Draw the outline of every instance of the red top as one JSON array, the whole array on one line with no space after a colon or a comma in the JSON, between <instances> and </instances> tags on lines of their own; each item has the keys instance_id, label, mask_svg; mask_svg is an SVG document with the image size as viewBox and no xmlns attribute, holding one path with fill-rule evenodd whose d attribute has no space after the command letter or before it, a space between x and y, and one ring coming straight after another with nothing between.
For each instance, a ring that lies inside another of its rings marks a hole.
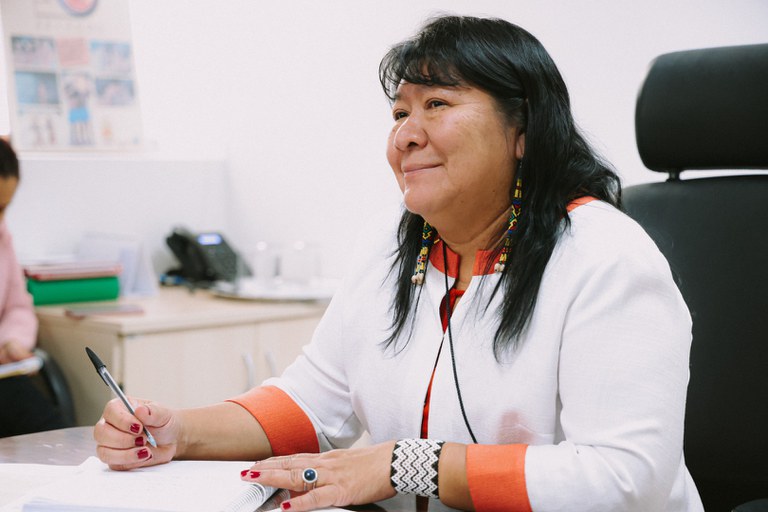
<instances>
[{"instance_id":1,"label":"red top","mask_svg":"<svg viewBox=\"0 0 768 512\"><path fill-rule=\"evenodd\" d=\"M426 395L423 410L423 414L421 426L421 439L428 439L428 428L429 406L431 393L431 389L435 370L442 347L442 341L437 355L435 365L431 376ZM464 294L465 290L450 289L447 298L449 298L450 304L450 311L453 312L457 300ZM444 297L440 308L440 312L442 323L443 332L445 333L448 323L448 309L446 306L446 297Z\"/></svg>"}]
</instances>

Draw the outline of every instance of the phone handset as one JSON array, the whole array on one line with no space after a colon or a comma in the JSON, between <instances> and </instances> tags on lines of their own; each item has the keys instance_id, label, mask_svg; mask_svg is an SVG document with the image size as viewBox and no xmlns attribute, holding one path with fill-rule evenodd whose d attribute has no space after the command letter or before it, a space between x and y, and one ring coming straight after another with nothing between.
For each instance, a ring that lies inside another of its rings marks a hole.
<instances>
[{"instance_id":1,"label":"phone handset","mask_svg":"<svg viewBox=\"0 0 768 512\"><path fill-rule=\"evenodd\" d=\"M212 283L216 281L234 281L240 277L252 274L242 258L227 242L222 234L218 232L208 232L194 233L183 227L176 227L166 239L167 244L180 262L181 267L172 273L199 284Z\"/></svg>"}]
</instances>

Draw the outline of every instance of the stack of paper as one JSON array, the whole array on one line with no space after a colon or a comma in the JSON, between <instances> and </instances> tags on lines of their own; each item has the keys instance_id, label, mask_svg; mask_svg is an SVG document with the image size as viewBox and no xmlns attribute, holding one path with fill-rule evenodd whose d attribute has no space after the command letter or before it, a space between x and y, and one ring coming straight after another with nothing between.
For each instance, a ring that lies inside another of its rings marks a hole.
<instances>
[{"instance_id":1,"label":"stack of paper","mask_svg":"<svg viewBox=\"0 0 768 512\"><path fill-rule=\"evenodd\" d=\"M29 278L41 281L76 279L99 277L115 276L119 275L122 269L121 264L117 262L107 261L102 262L90 261L72 261L74 262L24 265L24 274Z\"/></svg>"},{"instance_id":2,"label":"stack of paper","mask_svg":"<svg viewBox=\"0 0 768 512\"><path fill-rule=\"evenodd\" d=\"M32 294L35 305L43 305L70 302L113 300L117 298L120 290L119 277L122 267L120 263L108 261L102 262L84 261L49 264L24 265L24 272L27 278L27 289Z\"/></svg>"}]
</instances>

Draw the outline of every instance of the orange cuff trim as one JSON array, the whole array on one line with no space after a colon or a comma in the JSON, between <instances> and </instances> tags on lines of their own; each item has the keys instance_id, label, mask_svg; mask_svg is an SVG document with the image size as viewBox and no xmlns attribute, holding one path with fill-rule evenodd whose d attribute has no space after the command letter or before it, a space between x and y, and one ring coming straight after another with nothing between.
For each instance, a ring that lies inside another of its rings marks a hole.
<instances>
[{"instance_id":1,"label":"orange cuff trim","mask_svg":"<svg viewBox=\"0 0 768 512\"><path fill-rule=\"evenodd\" d=\"M467 445L466 462L467 478L471 497L475 510L480 511L532 512L527 493L525 478L525 456L528 445L523 444L501 445L474 445Z\"/></svg>"},{"instance_id":2,"label":"orange cuff trim","mask_svg":"<svg viewBox=\"0 0 768 512\"><path fill-rule=\"evenodd\" d=\"M288 455L296 453L319 453L319 445L316 433L312 422L303 410L282 390L273 386L264 386L255 388L243 394L228 400L239 405L247 410L259 423L265 432L270 444L274 456Z\"/></svg>"}]
</instances>

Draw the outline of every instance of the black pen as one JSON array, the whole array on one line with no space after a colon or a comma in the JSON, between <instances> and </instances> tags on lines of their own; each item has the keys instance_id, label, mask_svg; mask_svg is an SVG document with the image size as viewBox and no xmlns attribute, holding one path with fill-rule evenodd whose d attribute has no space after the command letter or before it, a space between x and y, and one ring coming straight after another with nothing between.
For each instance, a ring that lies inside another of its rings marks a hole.
<instances>
[{"instance_id":1,"label":"black pen","mask_svg":"<svg viewBox=\"0 0 768 512\"><path fill-rule=\"evenodd\" d=\"M135 411L128 399L108 371L105 364L100 359L88 346L85 349L96 370L107 385L111 388L114 393L123 403L131 414L135 415ZM143 431L152 447L157 447L157 444L154 438L145 426Z\"/></svg>"}]
</instances>

